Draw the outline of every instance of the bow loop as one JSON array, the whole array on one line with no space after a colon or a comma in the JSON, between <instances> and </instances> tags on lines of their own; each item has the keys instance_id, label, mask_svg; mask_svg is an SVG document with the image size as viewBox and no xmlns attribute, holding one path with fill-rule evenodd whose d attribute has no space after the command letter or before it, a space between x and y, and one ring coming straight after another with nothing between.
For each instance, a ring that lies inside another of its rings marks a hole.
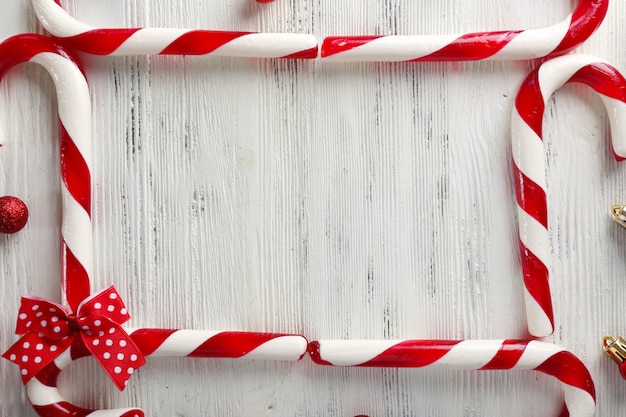
<instances>
[{"instance_id":1,"label":"bow loop","mask_svg":"<svg viewBox=\"0 0 626 417\"><path fill-rule=\"evenodd\" d=\"M42 336L36 332L28 332L22 337L12 346L2 356L20 367L23 383L25 384L33 377L49 364L55 360L59 355L70 347L73 337L67 337L59 339L54 339Z\"/></svg>"},{"instance_id":2,"label":"bow loop","mask_svg":"<svg viewBox=\"0 0 626 417\"><path fill-rule=\"evenodd\" d=\"M16 334L21 335L25 334L30 331L35 331L43 334L47 337L51 338L68 337L71 333L67 320L68 313L64 307L60 305L41 298L30 296L22 296L16 327Z\"/></svg>"},{"instance_id":3,"label":"bow loop","mask_svg":"<svg viewBox=\"0 0 626 417\"><path fill-rule=\"evenodd\" d=\"M111 321L120 325L128 321L130 317L124 303L115 288L112 286L98 293L82 302L78 307L77 316L82 325L91 325L90 321L102 320L102 318L106 318Z\"/></svg>"},{"instance_id":4,"label":"bow loop","mask_svg":"<svg viewBox=\"0 0 626 417\"><path fill-rule=\"evenodd\" d=\"M114 287L109 288L85 300L79 307L76 315L69 313L63 306L40 298L28 296L22 298L16 329L16 333L23 336L2 356L20 366L23 382L26 383L46 366L55 360L61 353L70 348L73 342L81 342L98 361L119 389L123 390L133 372L146 363L142 352L120 325L130 319L124 304Z\"/></svg>"}]
</instances>

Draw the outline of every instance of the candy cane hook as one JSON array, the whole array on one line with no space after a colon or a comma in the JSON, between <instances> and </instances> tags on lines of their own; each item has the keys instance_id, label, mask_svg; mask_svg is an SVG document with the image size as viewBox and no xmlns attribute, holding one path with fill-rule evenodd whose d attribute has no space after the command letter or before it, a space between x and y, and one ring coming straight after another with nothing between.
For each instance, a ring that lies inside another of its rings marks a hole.
<instances>
[{"instance_id":1,"label":"candy cane hook","mask_svg":"<svg viewBox=\"0 0 626 417\"><path fill-rule=\"evenodd\" d=\"M90 278L92 274L92 237L90 213L91 197L90 169L91 165L91 105L87 83L79 67L68 52L54 40L38 35L18 35L7 39L0 43L0 79L11 67L24 62L32 62L43 66L51 75L57 91L60 134L62 191L62 217L63 262L62 282L63 294L71 309L75 311L81 301L90 294Z\"/></svg>"},{"instance_id":2,"label":"candy cane hook","mask_svg":"<svg viewBox=\"0 0 626 417\"><path fill-rule=\"evenodd\" d=\"M387 62L412 61L463 61L486 60L522 60L561 55L573 49L587 39L603 21L608 9L609 0L579 0L577 7L565 20L546 28L525 30L510 30L491 32L468 33L460 35L377 36L338 36L325 38L322 43L321 57L339 61L364 61Z\"/></svg>"},{"instance_id":3,"label":"candy cane hook","mask_svg":"<svg viewBox=\"0 0 626 417\"><path fill-rule=\"evenodd\" d=\"M146 357L183 357L206 358L229 358L298 361L305 355L308 343L304 337L299 335L245 332L224 332L188 330L142 329L128 329L130 336ZM60 373L74 361L85 356L85 352L72 352L68 349L34 379L27 384L28 397L37 413L42 417L144 417L143 411L136 408L127 408L104 410L91 410L80 407L69 402L62 396L57 387L57 380Z\"/></svg>"},{"instance_id":4,"label":"candy cane hook","mask_svg":"<svg viewBox=\"0 0 626 417\"><path fill-rule=\"evenodd\" d=\"M234 57L265 58L285 58L312 59L318 57L318 42L312 34L263 33L163 28L96 28L77 21L64 11L58 0L33 0L35 11L44 28L55 36L63 39L64 44L76 50L98 55L136 55L159 54L206 55Z\"/></svg>"},{"instance_id":5,"label":"candy cane hook","mask_svg":"<svg viewBox=\"0 0 626 417\"><path fill-rule=\"evenodd\" d=\"M595 388L590 374L585 366L575 355L556 345L538 341L500 340L465 340L461 341L441 340L322 340L309 343L309 352L314 362L321 365L367 367L394 367L409 368L440 367L449 369L472 370L534 370L556 377L563 385L564 391L565 409L561 416L582 417L592 417L595 411Z\"/></svg>"},{"instance_id":6,"label":"candy cane hook","mask_svg":"<svg viewBox=\"0 0 626 417\"><path fill-rule=\"evenodd\" d=\"M531 73L522 85L517 96L511 124L514 168L518 208L519 233L527 320L529 331L533 336L541 337L550 335L554 329L554 322L549 283L549 246L544 147L542 140L542 119L547 101L556 90L568 82L579 82L588 85L599 94L607 110L612 134L612 143L614 154L618 161L626 157L626 81L618 71L607 63L595 57L583 55L568 55L548 61Z\"/></svg>"}]
</instances>

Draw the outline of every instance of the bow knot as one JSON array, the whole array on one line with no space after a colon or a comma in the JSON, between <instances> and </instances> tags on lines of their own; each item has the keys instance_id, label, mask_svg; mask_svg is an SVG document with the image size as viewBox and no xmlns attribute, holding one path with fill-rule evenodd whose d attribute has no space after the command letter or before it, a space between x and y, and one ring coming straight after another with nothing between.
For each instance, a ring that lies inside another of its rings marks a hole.
<instances>
[{"instance_id":1,"label":"bow knot","mask_svg":"<svg viewBox=\"0 0 626 417\"><path fill-rule=\"evenodd\" d=\"M80 325L78 324L78 320L76 315L74 314L68 314L67 319L68 326L71 333L77 333L81 331Z\"/></svg>"},{"instance_id":2,"label":"bow knot","mask_svg":"<svg viewBox=\"0 0 626 417\"><path fill-rule=\"evenodd\" d=\"M67 311L65 307L41 298L30 296L22 297L15 334L24 335L2 356L20 366L23 382L27 382L70 347L77 338L102 366L119 389L123 390L133 372L146 363L143 355L132 339L120 326L130 319L125 306L114 287L109 288L86 299L81 303L75 314Z\"/></svg>"}]
</instances>

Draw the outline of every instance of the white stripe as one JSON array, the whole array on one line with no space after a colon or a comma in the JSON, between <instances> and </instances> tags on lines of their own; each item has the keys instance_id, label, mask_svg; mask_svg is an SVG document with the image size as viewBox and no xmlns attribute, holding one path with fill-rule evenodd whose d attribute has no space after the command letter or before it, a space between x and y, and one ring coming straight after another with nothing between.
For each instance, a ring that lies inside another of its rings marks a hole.
<instances>
[{"instance_id":1,"label":"white stripe","mask_svg":"<svg viewBox=\"0 0 626 417\"><path fill-rule=\"evenodd\" d=\"M531 335L535 337L546 337L551 335L554 330L550 318L528 291L526 287L524 287L524 294L525 308L528 330Z\"/></svg>"},{"instance_id":2,"label":"white stripe","mask_svg":"<svg viewBox=\"0 0 626 417\"><path fill-rule=\"evenodd\" d=\"M472 370L481 368L491 361L500 349L504 340L496 339L498 340L465 340L452 347L452 349L436 362L432 364L438 366L442 366L454 369L465 369Z\"/></svg>"},{"instance_id":3,"label":"white stripe","mask_svg":"<svg viewBox=\"0 0 626 417\"><path fill-rule=\"evenodd\" d=\"M570 417L591 417L595 415L596 404L592 396L587 392L578 388L563 383L564 393L564 400L568 410Z\"/></svg>"},{"instance_id":4,"label":"white stripe","mask_svg":"<svg viewBox=\"0 0 626 417\"><path fill-rule=\"evenodd\" d=\"M513 159L516 165L526 176L545 190L546 186L545 173L545 154L544 145L541 139L530 126L528 126L518 113L516 108L513 110L511 121L512 149Z\"/></svg>"},{"instance_id":5,"label":"white stripe","mask_svg":"<svg viewBox=\"0 0 626 417\"><path fill-rule=\"evenodd\" d=\"M365 62L369 61L380 62L395 62L411 60L423 57L431 54L441 49L463 35L455 34L451 35L439 35L433 36L429 35L417 36L385 36L375 39L357 47L329 56L324 60L343 61L356 61Z\"/></svg>"},{"instance_id":6,"label":"white stripe","mask_svg":"<svg viewBox=\"0 0 626 417\"><path fill-rule=\"evenodd\" d=\"M532 370L543 364L548 359L554 355L562 351L565 351L565 349L557 345L550 343L539 341L530 341L516 365L511 369L522 370Z\"/></svg>"},{"instance_id":7,"label":"white stripe","mask_svg":"<svg viewBox=\"0 0 626 417\"><path fill-rule=\"evenodd\" d=\"M73 361L71 355L71 348L68 348L54 360L55 365L61 370L73 363Z\"/></svg>"},{"instance_id":8,"label":"white stripe","mask_svg":"<svg viewBox=\"0 0 626 417\"><path fill-rule=\"evenodd\" d=\"M318 47L317 39L312 35L304 34L273 33L255 33L238 37L214 50L209 54L217 56L238 57L271 58L278 58Z\"/></svg>"},{"instance_id":9,"label":"white stripe","mask_svg":"<svg viewBox=\"0 0 626 417\"><path fill-rule=\"evenodd\" d=\"M518 204L517 208L520 239L525 246L545 265L548 270L550 269L551 260L549 244L549 235L547 230L544 226L531 216L527 214Z\"/></svg>"},{"instance_id":10,"label":"white stripe","mask_svg":"<svg viewBox=\"0 0 626 417\"><path fill-rule=\"evenodd\" d=\"M61 395L59 390L55 387L49 387L41 383L37 379L33 378L27 385L27 395L32 405L37 406L46 406L62 402L68 402L68 400ZM118 417L133 411L140 411L139 409L133 408L119 408L121 409L97 410L88 414L89 417ZM59 416L64 415L63 413L58 413Z\"/></svg>"},{"instance_id":11,"label":"white stripe","mask_svg":"<svg viewBox=\"0 0 626 417\"><path fill-rule=\"evenodd\" d=\"M71 195L63 183L61 188L62 194L63 215L62 228L62 235L68 247L86 271L89 277L93 277L93 237L91 220L88 214L83 208Z\"/></svg>"},{"instance_id":12,"label":"white stripe","mask_svg":"<svg viewBox=\"0 0 626 417\"><path fill-rule=\"evenodd\" d=\"M56 387L48 387L35 378L32 378L26 385L28 397L33 406L44 406L63 401L65 401Z\"/></svg>"},{"instance_id":13,"label":"white stripe","mask_svg":"<svg viewBox=\"0 0 626 417\"><path fill-rule=\"evenodd\" d=\"M600 94L600 96L606 108L609 119L611 131L612 145L615 153L622 158L626 158L626 104L623 102L607 96Z\"/></svg>"},{"instance_id":14,"label":"white stripe","mask_svg":"<svg viewBox=\"0 0 626 417\"><path fill-rule=\"evenodd\" d=\"M261 345L244 356L244 358L251 359L282 360L298 361L306 352L308 342L304 337L294 335L292 336L281 336L273 339Z\"/></svg>"},{"instance_id":15,"label":"white stripe","mask_svg":"<svg viewBox=\"0 0 626 417\"><path fill-rule=\"evenodd\" d=\"M213 331L191 330L178 330L167 338L150 356L153 357L180 356L185 356L191 353L207 340L222 332Z\"/></svg>"},{"instance_id":16,"label":"white stripe","mask_svg":"<svg viewBox=\"0 0 626 417\"><path fill-rule=\"evenodd\" d=\"M570 28L572 15L571 14L566 19L556 24L546 28L534 29L526 30L520 33L498 52L488 59L499 60L526 59L532 59L542 57L548 55L558 47L567 34Z\"/></svg>"},{"instance_id":17,"label":"white stripe","mask_svg":"<svg viewBox=\"0 0 626 417\"><path fill-rule=\"evenodd\" d=\"M402 342L402 340L320 340L319 343L320 358L336 366L354 366L362 364L369 361L395 345Z\"/></svg>"},{"instance_id":18,"label":"white stripe","mask_svg":"<svg viewBox=\"0 0 626 417\"><path fill-rule=\"evenodd\" d=\"M118 56L131 55L158 54L178 38L190 31L186 29L158 28L144 28L136 32L132 35L113 52L110 55Z\"/></svg>"},{"instance_id":19,"label":"white stripe","mask_svg":"<svg viewBox=\"0 0 626 417\"><path fill-rule=\"evenodd\" d=\"M59 117L68 133L77 147L81 155L85 160L88 167L92 167L92 141L91 102L87 82L77 66L71 61L55 53L41 53L34 56L30 61L42 65L50 74L55 84L57 95Z\"/></svg>"},{"instance_id":20,"label":"white stripe","mask_svg":"<svg viewBox=\"0 0 626 417\"><path fill-rule=\"evenodd\" d=\"M596 57L582 54L573 54L555 58L546 62L539 67L538 74L538 78L542 95L544 99L544 103L547 102L554 92L566 83L577 71L586 66L595 63L604 63L604 61Z\"/></svg>"},{"instance_id":21,"label":"white stripe","mask_svg":"<svg viewBox=\"0 0 626 417\"><path fill-rule=\"evenodd\" d=\"M550 260L548 238L547 231L537 222L531 217L525 214L518 206L518 217L527 219L526 225L533 225L526 230L520 225L520 237L524 236L521 241L527 240L524 244L534 253L549 270L549 264L542 259ZM525 285L524 287L524 295L526 316L529 333L535 337L545 337L551 335L554 329L553 328L551 319L530 293ZM538 236L528 237L534 234ZM551 294L548 295L551 300Z\"/></svg>"},{"instance_id":22,"label":"white stripe","mask_svg":"<svg viewBox=\"0 0 626 417\"><path fill-rule=\"evenodd\" d=\"M46 30L58 37L69 37L77 35L93 29L93 27L82 23L74 19L61 7L52 0L33 0L33 4L37 17Z\"/></svg>"}]
</instances>

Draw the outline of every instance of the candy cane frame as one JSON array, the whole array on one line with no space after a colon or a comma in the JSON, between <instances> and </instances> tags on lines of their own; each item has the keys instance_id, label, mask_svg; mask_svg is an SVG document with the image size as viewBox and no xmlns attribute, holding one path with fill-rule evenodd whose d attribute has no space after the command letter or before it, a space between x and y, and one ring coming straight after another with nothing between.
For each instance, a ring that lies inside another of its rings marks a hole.
<instances>
[{"instance_id":1,"label":"candy cane frame","mask_svg":"<svg viewBox=\"0 0 626 417\"><path fill-rule=\"evenodd\" d=\"M603 21L608 9L609 0L579 0L577 7L565 20L551 26L540 29L469 33L460 35L376 36L342 36L328 37L323 40L321 54L322 58L340 61L369 61L386 62L409 61L463 61L486 60L516 60L555 56L568 52L587 39Z\"/></svg>"},{"instance_id":2,"label":"candy cane frame","mask_svg":"<svg viewBox=\"0 0 626 417\"><path fill-rule=\"evenodd\" d=\"M547 101L556 90L568 82L578 82L586 84L598 92L607 110L612 134L613 151L617 161L626 158L626 81L616 69L600 59L585 55L568 55L548 61L531 73L522 85L516 99L511 123L514 170L518 208L519 236L523 275L526 312L529 331L533 336L542 337L550 335L554 329L554 318L549 283L549 246L544 147L542 139L542 120Z\"/></svg>"},{"instance_id":3,"label":"candy cane frame","mask_svg":"<svg viewBox=\"0 0 626 417\"><path fill-rule=\"evenodd\" d=\"M166 54L203 55L260 58L294 58L309 59L316 58L318 54L318 43L313 35L303 34L263 33L177 29L169 28L96 28L77 21L64 11L57 0L33 0L35 11L41 23L52 35L63 39L64 44L76 50L98 55L131 55Z\"/></svg>"},{"instance_id":4,"label":"candy cane frame","mask_svg":"<svg viewBox=\"0 0 626 417\"><path fill-rule=\"evenodd\" d=\"M52 39L36 35L19 35L0 42L0 78L13 66L23 62L39 63L51 74L57 90L61 137L61 163L63 212L62 229L64 243L63 270L63 290L71 309L75 311L82 300L89 296L92 264L92 240L90 214L91 188L90 180L91 152L91 107L87 83L80 69L73 61L70 54ZM306 352L307 340L299 335L245 332L226 332L183 330L141 329L132 331L131 336L145 356L173 356L286 360L299 360ZM97 411L80 408L64 400L55 385L61 370L75 360L85 356L86 352L72 352L68 349L50 366L46 368L27 384L28 397L36 412L43 417L72 416L110 417L115 416L144 416L140 409L101 410Z\"/></svg>"},{"instance_id":5,"label":"candy cane frame","mask_svg":"<svg viewBox=\"0 0 626 417\"><path fill-rule=\"evenodd\" d=\"M67 51L53 40L39 35L19 35L7 39L0 43L0 78L12 67L23 62L33 62L42 66L50 73L57 91L60 135L62 190L62 212L63 265L62 280L63 294L72 310L76 311L78 304L90 294L90 278L93 269L92 252L92 232L90 215L91 199L91 180L90 175L92 143L91 122L91 105L87 83L80 69Z\"/></svg>"},{"instance_id":6,"label":"candy cane frame","mask_svg":"<svg viewBox=\"0 0 626 417\"><path fill-rule=\"evenodd\" d=\"M306 353L308 342L304 337L298 335L245 332L223 332L192 330L136 329L126 330L145 356L154 357L234 358L296 361L301 359ZM60 393L57 387L57 379L63 369L87 354L85 351L73 352L69 349L27 384L28 398L38 414L43 417L144 417L143 411L136 408L125 408L105 410L93 410L82 408L67 401Z\"/></svg>"},{"instance_id":7,"label":"candy cane frame","mask_svg":"<svg viewBox=\"0 0 626 417\"><path fill-rule=\"evenodd\" d=\"M591 377L585 366L575 355L556 345L538 341L502 340L465 340L461 341L441 340L322 340L309 343L309 352L315 363L322 365L368 367L398 367L407 368L440 367L449 369L472 370L535 370L555 377L563 383L566 408L559 417L592 417L595 411L595 388Z\"/></svg>"}]
</instances>

